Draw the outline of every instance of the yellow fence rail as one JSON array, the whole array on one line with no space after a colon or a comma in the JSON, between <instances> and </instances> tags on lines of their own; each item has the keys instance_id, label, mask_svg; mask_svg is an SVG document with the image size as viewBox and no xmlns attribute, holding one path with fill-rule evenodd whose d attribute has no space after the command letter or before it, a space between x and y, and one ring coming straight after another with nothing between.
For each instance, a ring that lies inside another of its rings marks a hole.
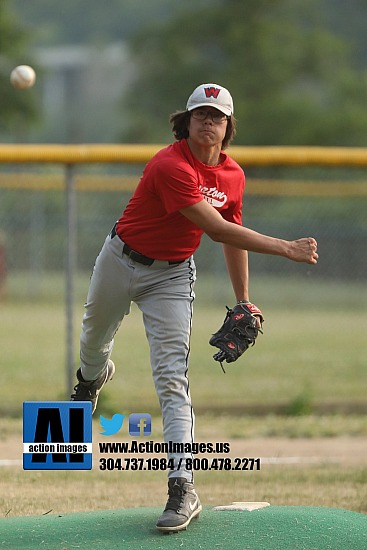
<instances>
[{"instance_id":1,"label":"yellow fence rail","mask_svg":"<svg viewBox=\"0 0 367 550\"><path fill-rule=\"evenodd\" d=\"M367 181L313 181L264 179L250 178L247 183L246 195L261 196L328 197L346 197L350 198L361 197L367 197ZM0 173L0 189L30 191L65 191L65 178L62 173L54 174L38 174L26 172L6 173ZM121 175L121 176L101 174L74 174L74 191L79 192L134 192L140 177Z\"/></svg>"},{"instance_id":2,"label":"yellow fence rail","mask_svg":"<svg viewBox=\"0 0 367 550\"><path fill-rule=\"evenodd\" d=\"M122 163L139 164L147 162L155 153L166 145L122 144L118 145L108 144L0 144L0 163L33 163L80 164L103 163ZM228 150L233 159L242 165L253 166L276 166L283 165L294 166L309 165L367 167L367 148L329 147L302 147L270 146L256 147L232 146Z\"/></svg>"}]
</instances>

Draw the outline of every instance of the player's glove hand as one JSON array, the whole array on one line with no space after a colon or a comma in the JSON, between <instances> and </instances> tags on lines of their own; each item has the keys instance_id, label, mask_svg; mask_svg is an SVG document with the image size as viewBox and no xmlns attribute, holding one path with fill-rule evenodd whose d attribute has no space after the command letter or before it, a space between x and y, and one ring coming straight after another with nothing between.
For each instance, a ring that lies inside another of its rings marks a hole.
<instances>
[{"instance_id":1,"label":"player's glove hand","mask_svg":"<svg viewBox=\"0 0 367 550\"><path fill-rule=\"evenodd\" d=\"M225 372L222 364L225 360L228 364L235 361L248 349L249 345L254 345L259 332L262 332L261 328L264 321L263 315L258 307L251 303L238 303L234 308L230 309L227 306L227 313L222 326L217 332L213 334L209 341L211 345L220 349L212 356L215 360L220 362L223 372Z\"/></svg>"}]
</instances>

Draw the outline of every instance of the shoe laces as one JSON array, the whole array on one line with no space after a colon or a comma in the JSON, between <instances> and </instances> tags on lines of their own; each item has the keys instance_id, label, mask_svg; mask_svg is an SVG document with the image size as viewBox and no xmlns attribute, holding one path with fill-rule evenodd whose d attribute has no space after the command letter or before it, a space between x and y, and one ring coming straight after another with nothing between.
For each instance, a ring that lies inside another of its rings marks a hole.
<instances>
[{"instance_id":1,"label":"shoe laces","mask_svg":"<svg viewBox=\"0 0 367 550\"><path fill-rule=\"evenodd\" d=\"M177 512L178 512L181 507L181 506L185 493L184 489L180 485L176 484L171 487L169 487L168 494L169 498L167 503L166 510L171 509Z\"/></svg>"},{"instance_id":2,"label":"shoe laces","mask_svg":"<svg viewBox=\"0 0 367 550\"><path fill-rule=\"evenodd\" d=\"M79 392L81 391L85 392L90 396L92 396L91 388L92 384L88 384L87 382L82 383L84 382L79 381L79 383L74 386L74 392L76 392L72 394L71 397L77 397Z\"/></svg>"}]
</instances>

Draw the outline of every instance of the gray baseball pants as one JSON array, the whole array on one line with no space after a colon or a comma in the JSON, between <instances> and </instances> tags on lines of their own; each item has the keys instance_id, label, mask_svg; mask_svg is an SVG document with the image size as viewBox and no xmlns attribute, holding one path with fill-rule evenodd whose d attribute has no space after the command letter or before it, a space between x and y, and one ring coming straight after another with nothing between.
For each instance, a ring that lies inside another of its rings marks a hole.
<instances>
[{"instance_id":1,"label":"gray baseball pants","mask_svg":"<svg viewBox=\"0 0 367 550\"><path fill-rule=\"evenodd\" d=\"M194 435L194 415L192 407L187 376L194 295L193 287L196 277L195 263L192 257L182 263L170 265L168 262L156 261L149 267L134 261L122 251L124 244L117 235L112 238L108 236L96 261L91 279L82 325L80 344L81 369L84 380L94 380L105 370L112 351L115 335L125 315L129 313L132 300L142 312L145 330L149 345L152 374L162 413L164 441L176 443L192 443ZM180 470L168 470L169 477L184 477L192 482L192 470L185 469L185 458L192 458L192 454L185 452L167 455L169 459L174 459L175 468L181 463Z\"/></svg>"}]
</instances>

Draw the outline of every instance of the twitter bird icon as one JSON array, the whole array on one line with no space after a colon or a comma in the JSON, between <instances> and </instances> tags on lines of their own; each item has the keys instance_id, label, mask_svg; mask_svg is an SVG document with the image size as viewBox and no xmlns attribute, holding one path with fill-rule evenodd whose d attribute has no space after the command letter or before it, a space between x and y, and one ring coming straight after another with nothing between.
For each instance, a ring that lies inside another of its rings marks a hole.
<instances>
[{"instance_id":1,"label":"twitter bird icon","mask_svg":"<svg viewBox=\"0 0 367 550\"><path fill-rule=\"evenodd\" d=\"M110 436L116 434L120 429L122 427L125 415L121 414L114 414L110 420L100 415L100 423L102 428L105 432L100 432L100 434L106 436Z\"/></svg>"}]
</instances>

